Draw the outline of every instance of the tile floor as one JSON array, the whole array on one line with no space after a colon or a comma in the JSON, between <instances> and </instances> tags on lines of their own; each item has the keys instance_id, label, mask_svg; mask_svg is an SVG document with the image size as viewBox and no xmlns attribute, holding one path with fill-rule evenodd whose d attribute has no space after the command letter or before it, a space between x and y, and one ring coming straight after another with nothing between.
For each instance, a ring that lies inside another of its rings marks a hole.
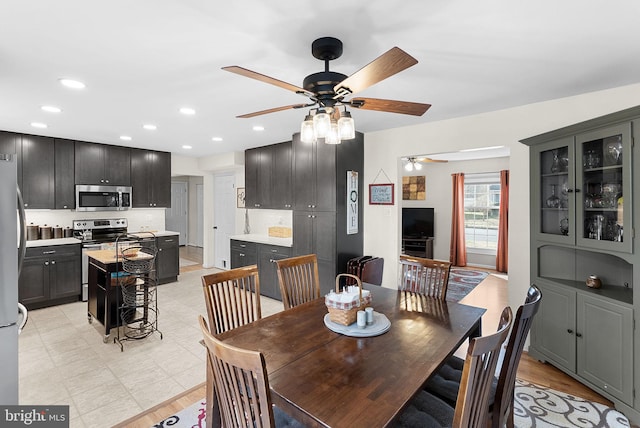
<instances>
[{"instance_id":1,"label":"tile floor","mask_svg":"<svg viewBox=\"0 0 640 428\"><path fill-rule=\"evenodd\" d=\"M125 342L123 353L117 343L103 343L99 322L87 323L87 302L79 302L31 311L28 322L19 339L20 404L64 404L70 406L71 428L94 427L109 427L204 381L205 377L205 348L198 343L201 338L197 318L198 314L206 315L200 279L201 275L212 272L216 269L199 269L181 273L177 283L164 284L158 287L159 328L163 334L163 339L156 333L142 340ZM282 302L262 297L262 314L266 316L282 310Z\"/></svg>"}]
</instances>

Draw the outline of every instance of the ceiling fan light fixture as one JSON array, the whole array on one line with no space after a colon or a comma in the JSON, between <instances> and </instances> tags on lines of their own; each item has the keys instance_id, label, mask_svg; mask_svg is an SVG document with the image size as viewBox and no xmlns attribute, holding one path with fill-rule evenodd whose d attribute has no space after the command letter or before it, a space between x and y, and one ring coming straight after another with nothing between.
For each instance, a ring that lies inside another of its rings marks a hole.
<instances>
[{"instance_id":1,"label":"ceiling fan light fixture","mask_svg":"<svg viewBox=\"0 0 640 428\"><path fill-rule=\"evenodd\" d=\"M306 114L305 118L301 124L301 128L300 133L302 143L312 143L316 141L313 116L310 114Z\"/></svg>"},{"instance_id":2,"label":"ceiling fan light fixture","mask_svg":"<svg viewBox=\"0 0 640 428\"><path fill-rule=\"evenodd\" d=\"M321 138L326 138L329 133L331 129L331 124L330 115L326 112L324 108L320 108L317 112L313 117L313 123L315 135L316 139Z\"/></svg>"},{"instance_id":3,"label":"ceiling fan light fixture","mask_svg":"<svg viewBox=\"0 0 640 428\"><path fill-rule=\"evenodd\" d=\"M419 162L414 161L413 167L414 167L416 171L418 171L422 169L422 164L418 163Z\"/></svg>"},{"instance_id":4,"label":"ceiling fan light fixture","mask_svg":"<svg viewBox=\"0 0 640 428\"><path fill-rule=\"evenodd\" d=\"M409 161L405 164L404 169L408 172L414 171L413 170L413 163Z\"/></svg>"},{"instance_id":5,"label":"ceiling fan light fixture","mask_svg":"<svg viewBox=\"0 0 640 428\"><path fill-rule=\"evenodd\" d=\"M342 114L337 123L339 130L339 135L341 140L349 140L355 138L355 123L349 112L345 110L346 111Z\"/></svg>"}]
</instances>

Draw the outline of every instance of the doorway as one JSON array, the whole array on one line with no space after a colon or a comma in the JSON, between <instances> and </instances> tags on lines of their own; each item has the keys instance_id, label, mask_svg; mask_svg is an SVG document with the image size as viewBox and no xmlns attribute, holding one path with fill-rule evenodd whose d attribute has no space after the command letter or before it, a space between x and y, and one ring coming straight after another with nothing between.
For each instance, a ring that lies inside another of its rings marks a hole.
<instances>
[{"instance_id":1,"label":"doorway","mask_svg":"<svg viewBox=\"0 0 640 428\"><path fill-rule=\"evenodd\" d=\"M171 182L171 208L167 208L165 214L165 226L167 230L175 231L179 233L179 245L181 246L186 245L187 240L188 220L188 196L187 189L188 187L186 182Z\"/></svg>"},{"instance_id":2,"label":"doorway","mask_svg":"<svg viewBox=\"0 0 640 428\"><path fill-rule=\"evenodd\" d=\"M203 200L203 184L196 184L196 205L197 213L196 236L196 241L195 245L202 248L203 246L203 237L204 233L203 216L204 207Z\"/></svg>"},{"instance_id":3,"label":"doorway","mask_svg":"<svg viewBox=\"0 0 640 428\"><path fill-rule=\"evenodd\" d=\"M214 178L214 214L213 218L214 230L214 267L222 269L230 269L230 236L235 233L235 216L236 204L235 175L216 175Z\"/></svg>"}]
</instances>

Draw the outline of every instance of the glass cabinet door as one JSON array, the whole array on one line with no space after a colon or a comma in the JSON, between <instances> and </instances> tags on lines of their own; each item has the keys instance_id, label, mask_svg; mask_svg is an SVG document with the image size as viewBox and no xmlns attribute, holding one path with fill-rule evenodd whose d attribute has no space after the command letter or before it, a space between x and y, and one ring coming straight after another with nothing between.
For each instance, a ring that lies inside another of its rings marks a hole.
<instances>
[{"instance_id":1,"label":"glass cabinet door","mask_svg":"<svg viewBox=\"0 0 640 428\"><path fill-rule=\"evenodd\" d=\"M539 221L539 233L544 234L544 239L556 242L575 243L575 228L573 216L575 202L574 191L574 138L565 138L540 147L538 163L539 187L537 194L538 201L534 201L539 207L540 216Z\"/></svg>"},{"instance_id":2,"label":"glass cabinet door","mask_svg":"<svg viewBox=\"0 0 640 428\"><path fill-rule=\"evenodd\" d=\"M577 244L586 246L619 251L631 252L631 236L625 236L625 231L632 231L630 207L631 203L631 133L630 124L627 123L583 134L576 135L576 182L580 192L576 194L576 203L579 204L576 214L577 232Z\"/></svg>"}]
</instances>

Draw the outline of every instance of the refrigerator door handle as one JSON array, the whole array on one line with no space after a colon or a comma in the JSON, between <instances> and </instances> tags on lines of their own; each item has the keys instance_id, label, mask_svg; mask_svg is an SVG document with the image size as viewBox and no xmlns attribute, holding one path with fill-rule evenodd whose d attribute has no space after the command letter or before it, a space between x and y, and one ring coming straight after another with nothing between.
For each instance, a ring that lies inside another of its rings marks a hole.
<instances>
[{"instance_id":1,"label":"refrigerator door handle","mask_svg":"<svg viewBox=\"0 0 640 428\"><path fill-rule=\"evenodd\" d=\"M22 304L18 302L18 313L22 315L22 319L19 324L18 329L18 333L19 335L25 326L28 320L28 311L26 307Z\"/></svg>"},{"instance_id":2,"label":"refrigerator door handle","mask_svg":"<svg viewBox=\"0 0 640 428\"><path fill-rule=\"evenodd\" d=\"M18 207L20 226L20 240L19 244L18 265L18 276L19 278L22 268L23 264L26 254L26 228L25 211L23 198L19 187L17 187L17 195ZM26 315L26 308L25 313Z\"/></svg>"}]
</instances>

